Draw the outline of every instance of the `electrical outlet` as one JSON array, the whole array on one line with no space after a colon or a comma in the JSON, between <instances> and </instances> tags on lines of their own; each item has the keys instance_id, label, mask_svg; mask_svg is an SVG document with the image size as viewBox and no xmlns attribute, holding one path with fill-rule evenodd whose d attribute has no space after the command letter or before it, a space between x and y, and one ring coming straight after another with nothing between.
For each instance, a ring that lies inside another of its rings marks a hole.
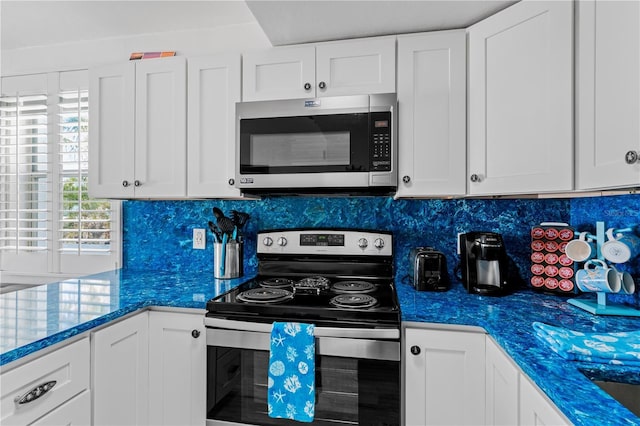
<instances>
[{"instance_id":1,"label":"electrical outlet","mask_svg":"<svg viewBox=\"0 0 640 426\"><path fill-rule=\"evenodd\" d=\"M206 238L205 229L200 229L197 228L193 229L193 249L205 249L206 247Z\"/></svg>"}]
</instances>

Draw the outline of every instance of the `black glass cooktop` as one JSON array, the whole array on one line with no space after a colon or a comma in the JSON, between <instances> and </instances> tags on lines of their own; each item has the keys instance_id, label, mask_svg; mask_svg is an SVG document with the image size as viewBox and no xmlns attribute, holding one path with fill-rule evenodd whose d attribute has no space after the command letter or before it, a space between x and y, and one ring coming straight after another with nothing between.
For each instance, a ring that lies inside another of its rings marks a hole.
<instances>
[{"instance_id":1,"label":"black glass cooktop","mask_svg":"<svg viewBox=\"0 0 640 426\"><path fill-rule=\"evenodd\" d=\"M319 326L358 327L399 326L400 322L400 312L393 282L388 279L370 279L328 278L321 276L313 276L300 278L268 277L259 276L207 302L207 316L242 321L262 322L287 321L312 322Z\"/></svg>"}]
</instances>

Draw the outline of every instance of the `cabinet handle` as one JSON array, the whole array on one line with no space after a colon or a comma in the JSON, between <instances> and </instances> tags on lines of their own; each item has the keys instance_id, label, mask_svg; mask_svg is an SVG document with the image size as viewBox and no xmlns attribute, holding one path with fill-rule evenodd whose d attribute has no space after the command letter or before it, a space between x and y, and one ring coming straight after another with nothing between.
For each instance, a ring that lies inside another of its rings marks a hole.
<instances>
[{"instance_id":1,"label":"cabinet handle","mask_svg":"<svg viewBox=\"0 0 640 426\"><path fill-rule=\"evenodd\" d=\"M191 334L193 338L198 338L200 336L201 332L199 330L193 329L195 330L192 330Z\"/></svg>"},{"instance_id":2,"label":"cabinet handle","mask_svg":"<svg viewBox=\"0 0 640 426\"><path fill-rule=\"evenodd\" d=\"M414 346L411 346L410 350L413 355L419 355L421 351L420 347L416 345L412 345Z\"/></svg>"},{"instance_id":3,"label":"cabinet handle","mask_svg":"<svg viewBox=\"0 0 640 426\"><path fill-rule=\"evenodd\" d=\"M130 183L126 180L125 180L122 182L122 186L125 187L131 186L130 185Z\"/></svg>"},{"instance_id":4,"label":"cabinet handle","mask_svg":"<svg viewBox=\"0 0 640 426\"><path fill-rule=\"evenodd\" d=\"M404 177L403 175L402 181L405 183L409 183L411 180L410 176L406 175Z\"/></svg>"},{"instance_id":5,"label":"cabinet handle","mask_svg":"<svg viewBox=\"0 0 640 426\"><path fill-rule=\"evenodd\" d=\"M639 159L639 155L637 151L636 151L631 150L627 152L625 156L625 160L627 164L635 164Z\"/></svg>"},{"instance_id":6,"label":"cabinet handle","mask_svg":"<svg viewBox=\"0 0 640 426\"><path fill-rule=\"evenodd\" d=\"M477 174L472 174L470 177L471 182L472 182L476 183L481 181L480 176Z\"/></svg>"},{"instance_id":7,"label":"cabinet handle","mask_svg":"<svg viewBox=\"0 0 640 426\"><path fill-rule=\"evenodd\" d=\"M19 405L29 403L35 401L48 392L58 383L55 380L46 382L35 387L23 395L14 398L14 402Z\"/></svg>"},{"instance_id":8,"label":"cabinet handle","mask_svg":"<svg viewBox=\"0 0 640 426\"><path fill-rule=\"evenodd\" d=\"M135 180L134 182L134 186L137 187L141 186L142 184L139 180Z\"/></svg>"},{"instance_id":9,"label":"cabinet handle","mask_svg":"<svg viewBox=\"0 0 640 426\"><path fill-rule=\"evenodd\" d=\"M312 88L311 84L307 82L307 83L304 84L304 89L307 91L311 90L311 86Z\"/></svg>"},{"instance_id":10,"label":"cabinet handle","mask_svg":"<svg viewBox=\"0 0 640 426\"><path fill-rule=\"evenodd\" d=\"M325 89L326 87L326 83L324 81L320 81L318 87L321 89Z\"/></svg>"},{"instance_id":11,"label":"cabinet handle","mask_svg":"<svg viewBox=\"0 0 640 426\"><path fill-rule=\"evenodd\" d=\"M228 183L231 187L232 186L235 184L235 180L232 178L231 177L228 181Z\"/></svg>"}]
</instances>

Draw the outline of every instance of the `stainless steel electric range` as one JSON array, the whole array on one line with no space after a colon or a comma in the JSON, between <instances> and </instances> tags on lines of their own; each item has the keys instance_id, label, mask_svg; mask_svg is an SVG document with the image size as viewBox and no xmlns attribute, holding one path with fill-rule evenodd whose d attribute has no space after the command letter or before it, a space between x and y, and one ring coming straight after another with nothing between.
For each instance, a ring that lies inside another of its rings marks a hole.
<instances>
[{"instance_id":1,"label":"stainless steel electric range","mask_svg":"<svg viewBox=\"0 0 640 426\"><path fill-rule=\"evenodd\" d=\"M259 232L257 241L258 273L256 277L208 302L205 323L207 330L207 367L208 381L207 398L207 424L287 424L292 421L270 418L267 414L267 373L272 323L278 321L309 323L315 324L316 356L316 400L314 424L351 424L384 425L400 423L400 312L393 280L393 241L391 232L347 229L290 229Z\"/></svg>"}]
</instances>

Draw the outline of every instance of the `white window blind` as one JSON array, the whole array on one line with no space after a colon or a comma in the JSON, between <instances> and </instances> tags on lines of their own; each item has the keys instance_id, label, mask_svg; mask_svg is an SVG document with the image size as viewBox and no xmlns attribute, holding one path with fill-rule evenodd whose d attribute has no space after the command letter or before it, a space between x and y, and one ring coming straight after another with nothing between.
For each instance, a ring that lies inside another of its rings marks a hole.
<instances>
[{"instance_id":1,"label":"white window blind","mask_svg":"<svg viewBox=\"0 0 640 426\"><path fill-rule=\"evenodd\" d=\"M90 199L88 195L88 88L86 70L61 73L50 73L38 76L3 78L0 100L0 228L0 267L4 276L13 273L78 275L118 268L120 256L119 202Z\"/></svg>"},{"instance_id":2,"label":"white window blind","mask_svg":"<svg viewBox=\"0 0 640 426\"><path fill-rule=\"evenodd\" d=\"M47 93L35 95L19 95L0 98L0 179L2 191L0 197L0 250L14 252L47 251L49 232L50 181L48 156L49 152L47 135L48 131L47 112Z\"/></svg>"}]
</instances>

